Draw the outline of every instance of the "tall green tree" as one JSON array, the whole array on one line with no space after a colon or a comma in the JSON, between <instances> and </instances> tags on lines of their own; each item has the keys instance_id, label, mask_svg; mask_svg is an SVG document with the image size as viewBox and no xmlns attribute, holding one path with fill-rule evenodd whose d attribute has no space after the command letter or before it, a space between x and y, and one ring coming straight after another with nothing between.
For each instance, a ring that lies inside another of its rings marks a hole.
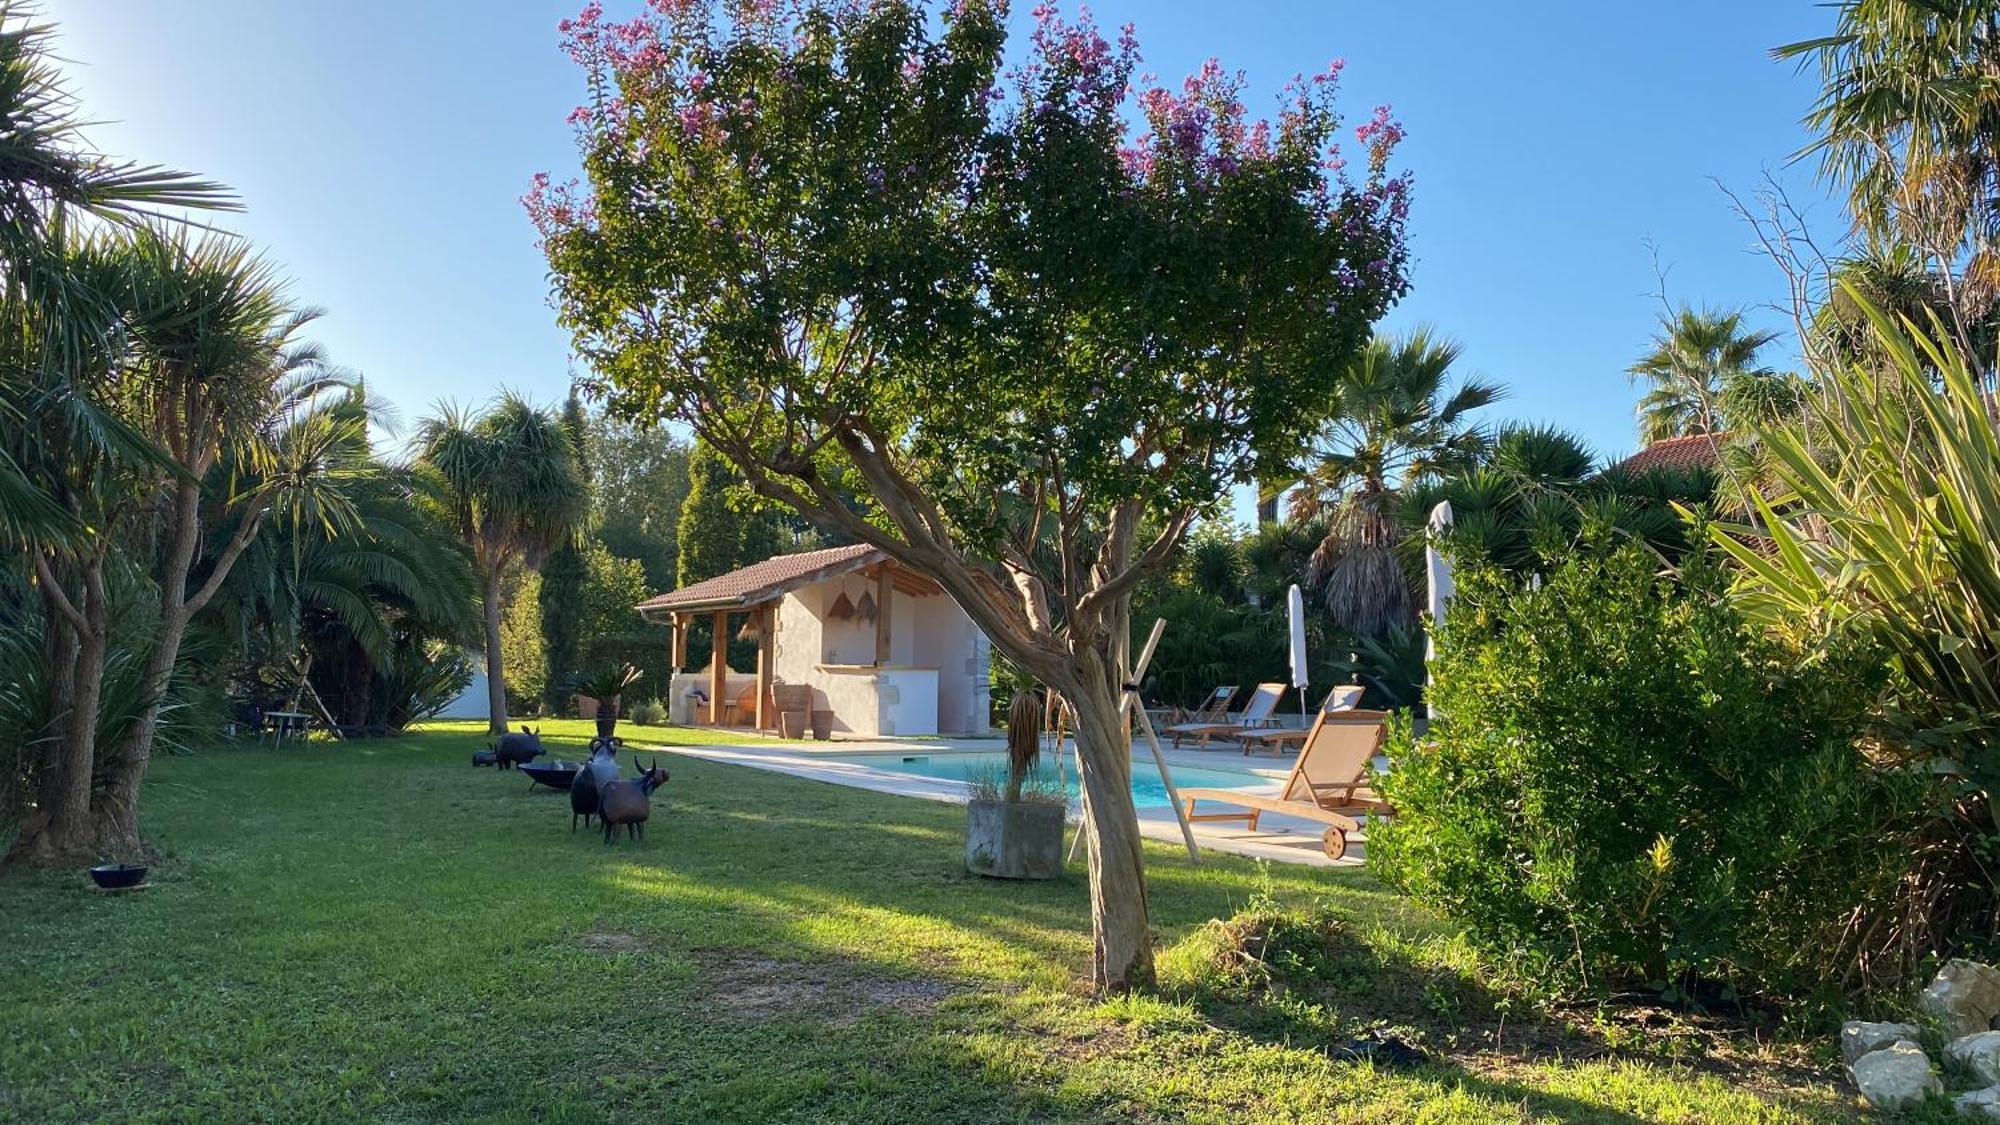
<instances>
[{"instance_id":1,"label":"tall green tree","mask_svg":"<svg viewBox=\"0 0 2000 1125\"><path fill-rule=\"evenodd\" d=\"M1396 549L1402 534L1396 511L1403 488L1477 463L1489 447L1490 437L1475 415L1505 395L1497 385L1477 378L1455 378L1452 368L1462 353L1459 345L1422 326L1402 337L1377 336L1352 359L1316 413L1328 419L1313 438L1305 473L1290 501L1294 520L1324 520L1327 529L1306 572L1339 627L1358 636L1377 636L1413 620L1413 600Z\"/></svg>"},{"instance_id":2,"label":"tall green tree","mask_svg":"<svg viewBox=\"0 0 2000 1125\"><path fill-rule=\"evenodd\" d=\"M581 541L586 532L586 519L555 547L542 568L538 598L544 651L544 703L551 713L561 714L570 693L570 682L583 671L580 661L580 632L584 606L585 567ZM563 407L562 422L567 432L579 479L589 488L594 482L588 451L588 420L579 396L572 390Z\"/></svg>"},{"instance_id":3,"label":"tall green tree","mask_svg":"<svg viewBox=\"0 0 2000 1125\"><path fill-rule=\"evenodd\" d=\"M677 585L677 535L679 519L691 485L689 469L690 445L663 426L643 426L620 420L601 410L591 417L591 445L594 455L593 521L597 536L614 555L640 561L651 590L666 591Z\"/></svg>"},{"instance_id":4,"label":"tall green tree","mask_svg":"<svg viewBox=\"0 0 2000 1125\"><path fill-rule=\"evenodd\" d=\"M1385 110L1361 125L1348 176L1326 157L1336 138L1354 144L1333 105L1333 74L1294 84L1272 124L1247 119L1240 80L1213 63L1179 89L1137 90L1137 42L1128 34L1116 44L1041 7L1031 47L1004 78L1005 23L992 0L966 0L935 12L916 0L782 0L759 5L669 4L613 28L591 6L566 33L598 96L576 116L592 199L541 181L526 202L543 235L562 320L622 414L682 422L743 473L749 490L802 514L823 532L869 543L940 583L1010 661L1065 695L1079 717L1097 987L1119 991L1152 981L1152 948L1121 686L1128 673L1131 595L1230 486L1272 474L1306 436L1371 324L1404 291L1406 182L1386 167L1402 131Z\"/></svg>"},{"instance_id":5,"label":"tall green tree","mask_svg":"<svg viewBox=\"0 0 2000 1125\"><path fill-rule=\"evenodd\" d=\"M1630 376L1649 387L1637 408L1641 442L1649 443L1681 436L1706 435L1718 437L1747 423L1786 395L1787 376L1758 363L1758 354L1776 339L1776 332L1748 328L1741 311L1699 310L1684 306L1663 319L1650 349L1627 370Z\"/></svg>"},{"instance_id":6,"label":"tall green tree","mask_svg":"<svg viewBox=\"0 0 2000 1125\"><path fill-rule=\"evenodd\" d=\"M508 731L505 670L500 627L505 610L504 582L511 567L537 568L549 550L565 540L585 515L584 483L579 477L569 431L556 416L509 391L481 415L450 406L419 425L417 462L441 498L451 523L471 551L482 585L482 612L489 699L489 732L502 735Z\"/></svg>"}]
</instances>

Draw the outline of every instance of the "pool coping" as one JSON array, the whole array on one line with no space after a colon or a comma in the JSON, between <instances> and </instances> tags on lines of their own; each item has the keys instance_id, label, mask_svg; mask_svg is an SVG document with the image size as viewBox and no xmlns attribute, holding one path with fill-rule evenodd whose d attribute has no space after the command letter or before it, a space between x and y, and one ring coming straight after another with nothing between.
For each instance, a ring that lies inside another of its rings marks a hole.
<instances>
[{"instance_id":1,"label":"pool coping","mask_svg":"<svg viewBox=\"0 0 2000 1125\"><path fill-rule=\"evenodd\" d=\"M891 795L963 805L968 801L967 782L890 771L831 759L869 754L920 753L936 756L1004 751L1002 739L958 739L936 742L913 740L856 740L812 745L809 750L794 743L638 746L633 748L683 755ZM1255 832L1214 822L1193 824L1198 849L1315 866L1357 866L1365 862L1365 831L1356 834L1348 855L1336 864L1319 850L1324 825L1300 818L1266 812ZM1232 750L1223 765L1216 763L1224 751L1167 751L1168 766L1253 774L1269 784L1245 788L1245 793L1273 794L1290 771L1291 759L1249 759L1238 765L1240 752ZM1137 809L1142 836L1179 845L1184 841L1172 806ZM1134 755L1135 771L1155 768L1149 752Z\"/></svg>"}]
</instances>

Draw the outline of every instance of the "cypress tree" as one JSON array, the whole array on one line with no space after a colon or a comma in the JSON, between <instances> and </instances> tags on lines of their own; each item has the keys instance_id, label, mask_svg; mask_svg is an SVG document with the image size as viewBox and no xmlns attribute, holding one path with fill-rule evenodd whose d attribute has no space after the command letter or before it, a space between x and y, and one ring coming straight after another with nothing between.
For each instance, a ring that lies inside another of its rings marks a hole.
<instances>
[{"instance_id":1,"label":"cypress tree","mask_svg":"<svg viewBox=\"0 0 2000 1125\"><path fill-rule=\"evenodd\" d=\"M579 666L581 643L580 626L584 616L586 565L580 542L586 531L580 528L548 555L541 570L539 602L546 668L543 695L550 712L561 714L569 697L573 680L582 670ZM565 404L561 420L567 430L580 479L589 487L593 482L586 444L587 422L580 398L572 391Z\"/></svg>"}]
</instances>

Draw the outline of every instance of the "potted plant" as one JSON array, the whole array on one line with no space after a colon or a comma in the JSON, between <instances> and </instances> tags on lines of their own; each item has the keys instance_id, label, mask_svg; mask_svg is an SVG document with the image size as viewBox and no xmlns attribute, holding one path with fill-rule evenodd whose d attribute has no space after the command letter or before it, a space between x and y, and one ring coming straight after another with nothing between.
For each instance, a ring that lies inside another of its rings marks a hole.
<instances>
[{"instance_id":1,"label":"potted plant","mask_svg":"<svg viewBox=\"0 0 2000 1125\"><path fill-rule=\"evenodd\" d=\"M598 739L613 738L619 714L620 698L623 690L639 679L641 672L629 663L616 668L610 668L579 679L575 689L579 695L595 701L596 707L594 717Z\"/></svg>"},{"instance_id":2,"label":"potted plant","mask_svg":"<svg viewBox=\"0 0 2000 1125\"><path fill-rule=\"evenodd\" d=\"M1063 865L1062 843L1067 803L1066 792L1035 774L1040 752L1042 708L1034 692L1020 692L1009 709L1007 736L1008 759L1005 776L974 780L968 806L966 865L971 872L996 878L1051 879L1061 874Z\"/></svg>"}]
</instances>

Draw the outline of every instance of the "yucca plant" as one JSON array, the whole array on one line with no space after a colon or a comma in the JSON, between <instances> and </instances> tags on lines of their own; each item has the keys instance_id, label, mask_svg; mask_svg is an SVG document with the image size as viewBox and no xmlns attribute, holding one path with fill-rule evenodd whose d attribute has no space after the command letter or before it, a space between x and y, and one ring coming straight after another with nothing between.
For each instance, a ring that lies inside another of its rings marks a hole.
<instances>
[{"instance_id":1,"label":"yucca plant","mask_svg":"<svg viewBox=\"0 0 2000 1125\"><path fill-rule=\"evenodd\" d=\"M1759 432L1772 465L1772 489L1750 497L1757 524L1712 527L1711 538L1742 568L1733 591L1747 617L1810 645L1862 631L1891 652L1896 675L1883 702L1880 759L1938 774L1948 782L1934 826L1915 840L1894 842L1916 857L1901 898L1856 918L1852 936L1864 954L1884 954L1903 964L1947 942L1958 927L1992 917L1993 882L1981 857L2000 834L1992 800L2000 770L2000 441L1987 388L1935 316L1928 328L1891 318L1850 288L1845 294L1869 316L1885 363L1844 365L1824 372L1800 421Z\"/></svg>"}]
</instances>

